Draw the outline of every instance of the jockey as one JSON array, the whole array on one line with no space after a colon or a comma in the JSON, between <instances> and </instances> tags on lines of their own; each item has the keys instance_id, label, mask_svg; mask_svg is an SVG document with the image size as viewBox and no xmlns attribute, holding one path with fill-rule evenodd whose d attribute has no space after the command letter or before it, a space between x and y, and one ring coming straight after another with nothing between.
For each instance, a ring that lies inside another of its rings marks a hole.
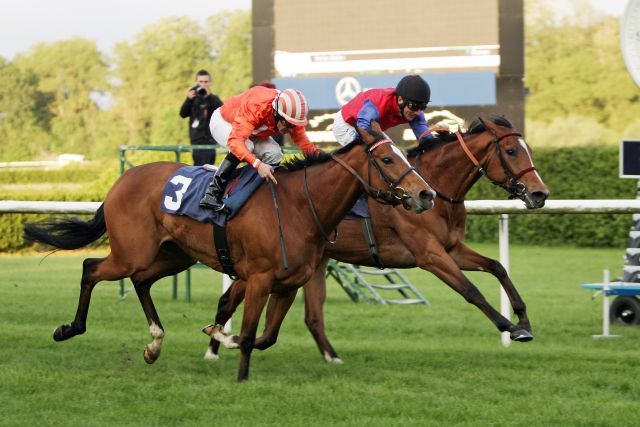
<instances>
[{"instance_id":1,"label":"jockey","mask_svg":"<svg viewBox=\"0 0 640 427\"><path fill-rule=\"evenodd\" d=\"M211 133L217 143L228 148L229 152L220 165L200 202L200 206L217 210L225 208L222 199L224 189L237 165L243 161L249 163L257 170L260 177L276 182L271 165L278 164L282 157L281 148L271 136L290 133L294 142L300 149L305 157L316 154L320 151L307 137L304 127L307 123L308 104L303 94L295 89L278 90L261 86L255 86L244 92L229 99L213 113L210 123Z\"/></svg>"},{"instance_id":2,"label":"jockey","mask_svg":"<svg viewBox=\"0 0 640 427\"><path fill-rule=\"evenodd\" d=\"M342 146L346 145L359 137L358 131L374 134L383 134L386 129L405 123L409 123L418 141L428 137L428 125L424 116L424 112L430 100L430 87L424 79L417 75L407 75L401 79L395 88L373 89L361 92L341 108L334 118L333 132L336 139Z\"/></svg>"}]
</instances>

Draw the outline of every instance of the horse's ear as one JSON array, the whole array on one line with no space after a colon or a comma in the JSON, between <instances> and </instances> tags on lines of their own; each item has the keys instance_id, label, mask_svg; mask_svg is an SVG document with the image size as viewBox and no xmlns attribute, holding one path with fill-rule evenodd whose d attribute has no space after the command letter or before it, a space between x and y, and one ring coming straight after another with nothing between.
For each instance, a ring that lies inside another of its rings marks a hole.
<instances>
[{"instance_id":1,"label":"horse's ear","mask_svg":"<svg viewBox=\"0 0 640 427\"><path fill-rule=\"evenodd\" d=\"M480 116L478 116L478 120L485 129L489 130L489 128L486 124L482 117Z\"/></svg>"},{"instance_id":2,"label":"horse's ear","mask_svg":"<svg viewBox=\"0 0 640 427\"><path fill-rule=\"evenodd\" d=\"M487 122L485 122L481 116L478 116L478 119L482 126L493 135L496 136L496 132L493 126L488 125Z\"/></svg>"}]
</instances>

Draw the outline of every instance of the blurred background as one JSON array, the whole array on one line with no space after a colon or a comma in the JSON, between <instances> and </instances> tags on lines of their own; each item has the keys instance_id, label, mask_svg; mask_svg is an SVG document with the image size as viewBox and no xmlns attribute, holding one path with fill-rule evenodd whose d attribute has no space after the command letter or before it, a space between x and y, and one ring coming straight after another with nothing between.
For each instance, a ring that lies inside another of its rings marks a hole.
<instances>
[{"instance_id":1,"label":"blurred background","mask_svg":"<svg viewBox=\"0 0 640 427\"><path fill-rule=\"evenodd\" d=\"M391 87L406 73L420 73L432 85L433 101L427 111L430 123L473 118L476 114L501 113L511 120L533 149L535 163L556 199L605 198L635 198L635 182L617 177L618 145L621 138L640 138L640 91L626 70L620 47L620 24L626 0L469 0L397 1L391 9L386 1L217 0L156 1L152 4L114 0L108 6L73 0L55 2L25 0L3 5L0 17L0 164L0 200L101 200L120 173L118 148L122 145L189 145L187 125L177 113L197 70L204 68L212 74L212 92L224 100L258 81L273 80L279 88L298 87L309 97L312 113L308 131L312 140L331 146L330 115L359 90L371 87ZM546 219L523 216L513 221L513 241L620 247L626 239L626 217L587 216L579 231L560 215L551 224L543 224ZM20 248L19 223L0 217L0 228L11 230L0 243L0 251ZM477 217L470 219L469 238L481 240L495 238L495 225ZM172 153L131 153L127 159L134 164L156 160L173 160ZM488 184L474 187L471 199L505 198ZM400 128L392 134L395 141L407 148L414 142ZM51 167L14 167L16 162L51 162ZM539 233L542 226L551 230L545 237Z\"/></svg>"}]
</instances>

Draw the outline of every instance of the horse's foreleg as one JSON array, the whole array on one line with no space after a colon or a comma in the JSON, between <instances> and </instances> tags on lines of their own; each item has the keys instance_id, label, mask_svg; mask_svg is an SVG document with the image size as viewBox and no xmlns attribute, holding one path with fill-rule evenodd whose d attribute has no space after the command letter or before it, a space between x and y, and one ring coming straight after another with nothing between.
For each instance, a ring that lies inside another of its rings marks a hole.
<instances>
[{"instance_id":1,"label":"horse's foreleg","mask_svg":"<svg viewBox=\"0 0 640 427\"><path fill-rule=\"evenodd\" d=\"M465 277L460 269L454 261L443 249L439 251L428 251L429 255L426 260L419 260L418 265L434 274L449 286L464 297L466 301L478 307L494 324L500 332L510 331L511 339L517 341L529 341L533 338L530 333L520 326L515 325L508 319L503 316L489 304L485 298L475 285Z\"/></svg>"},{"instance_id":2,"label":"horse's foreleg","mask_svg":"<svg viewBox=\"0 0 640 427\"><path fill-rule=\"evenodd\" d=\"M179 249L175 247L163 247L152 264L144 270L134 273L131 277L133 284L146 317L149 326L149 330L153 341L145 347L143 354L144 360L149 364L154 363L159 356L162 348L163 340L165 333L154 304L150 292L151 286L158 280L163 277L177 274L194 264L195 260L189 257Z\"/></svg>"},{"instance_id":3,"label":"horse's foreleg","mask_svg":"<svg viewBox=\"0 0 640 427\"><path fill-rule=\"evenodd\" d=\"M326 298L326 282L325 275L326 269L329 259L325 257L319 265L311 279L305 284L303 288L305 303L305 322L317 345L320 352L326 361L330 363L343 363L330 343L325 333L325 329L323 313L323 309Z\"/></svg>"},{"instance_id":4,"label":"horse's foreleg","mask_svg":"<svg viewBox=\"0 0 640 427\"><path fill-rule=\"evenodd\" d=\"M297 292L297 288L295 289L291 289L279 294L270 294L269 301L267 308L265 329L261 337L256 339L254 347L259 350L265 350L276 343L280 328L285 316L295 299Z\"/></svg>"},{"instance_id":5,"label":"horse's foreleg","mask_svg":"<svg viewBox=\"0 0 640 427\"><path fill-rule=\"evenodd\" d=\"M248 280L245 295L244 313L239 343L240 345L241 357L237 380L240 382L248 379L251 353L255 344L256 333L260 317L268 298L273 285L273 277L267 274L251 275Z\"/></svg>"},{"instance_id":6,"label":"horse's foreleg","mask_svg":"<svg viewBox=\"0 0 640 427\"><path fill-rule=\"evenodd\" d=\"M101 259L91 258L85 259L83 263L83 270L80 287L80 292L77 310L74 320L69 324L60 325L53 333L53 339L56 341L63 341L77 335L82 334L86 331L86 323L92 292L95 286L99 281L106 280L117 280L126 277L127 273L125 269L115 264L110 256Z\"/></svg>"},{"instance_id":7,"label":"horse's foreleg","mask_svg":"<svg viewBox=\"0 0 640 427\"><path fill-rule=\"evenodd\" d=\"M476 252L464 244L460 243L449 253L462 270L475 271L485 271L496 277L507 294L513 309L514 313L519 319L519 325L531 332L531 326L526 311L526 306L502 264L496 260L488 258Z\"/></svg>"},{"instance_id":8,"label":"horse's foreleg","mask_svg":"<svg viewBox=\"0 0 640 427\"><path fill-rule=\"evenodd\" d=\"M244 299L246 287L246 282L240 279L234 281L227 291L219 298L218 308L213 324L208 325L203 328L203 332L211 337L210 342L204 357L207 360L218 360L219 346L222 341L227 348L238 348L238 337L227 334L224 330L224 326L234 313L239 305Z\"/></svg>"}]
</instances>

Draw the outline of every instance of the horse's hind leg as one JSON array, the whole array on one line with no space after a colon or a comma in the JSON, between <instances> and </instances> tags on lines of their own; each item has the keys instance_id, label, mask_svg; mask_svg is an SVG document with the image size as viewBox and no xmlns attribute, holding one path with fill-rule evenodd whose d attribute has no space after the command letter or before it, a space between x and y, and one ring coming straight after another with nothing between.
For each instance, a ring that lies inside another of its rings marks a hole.
<instances>
[{"instance_id":1,"label":"horse's hind leg","mask_svg":"<svg viewBox=\"0 0 640 427\"><path fill-rule=\"evenodd\" d=\"M239 305L244 299L246 287L246 282L239 279L234 281L227 291L220 297L214 323L204 327L203 332L211 337L209 345L204 357L207 360L218 360L220 342L223 342L227 348L239 348L238 341L239 337L235 336L231 336L224 332L224 326L234 313Z\"/></svg>"},{"instance_id":2,"label":"horse's hind leg","mask_svg":"<svg viewBox=\"0 0 640 427\"><path fill-rule=\"evenodd\" d=\"M513 309L514 313L519 319L518 325L531 332L531 326L526 311L526 306L502 264L496 260L488 258L476 252L467 246L461 243L455 247L450 254L461 269L471 271L485 271L496 277L507 294Z\"/></svg>"},{"instance_id":3,"label":"horse's hind leg","mask_svg":"<svg viewBox=\"0 0 640 427\"><path fill-rule=\"evenodd\" d=\"M134 273L131 277L132 281L149 325L149 330L152 337L152 342L146 346L143 355L145 362L151 364L155 362L159 356L161 351L164 335L164 330L158 315L150 293L151 286L158 280L163 277L177 274L196 263L194 259L186 255L183 251L173 244L169 243L165 243L161 248L154 262L147 269Z\"/></svg>"},{"instance_id":4,"label":"horse's hind leg","mask_svg":"<svg viewBox=\"0 0 640 427\"><path fill-rule=\"evenodd\" d=\"M267 308L265 329L261 337L256 339L254 347L259 350L265 350L276 343L280 328L285 316L295 299L298 290L294 288L281 293L270 295Z\"/></svg>"},{"instance_id":5,"label":"horse's hind leg","mask_svg":"<svg viewBox=\"0 0 640 427\"><path fill-rule=\"evenodd\" d=\"M110 255L105 258L89 258L84 260L83 265L83 270L80 287L80 292L77 310L73 322L59 326L53 333L53 339L56 341L63 341L77 335L82 334L86 331L86 322L92 293L93 289L98 282L104 280L117 280L126 277L128 272L125 268L119 266L113 261L113 257Z\"/></svg>"},{"instance_id":6,"label":"horse's hind leg","mask_svg":"<svg viewBox=\"0 0 640 427\"><path fill-rule=\"evenodd\" d=\"M326 298L326 283L325 272L329 259L325 257L319 265L311 279L305 284L303 288L305 303L305 322L317 345L320 352L326 361L330 363L342 363L342 361L334 349L326 336L323 313L323 309Z\"/></svg>"}]
</instances>

